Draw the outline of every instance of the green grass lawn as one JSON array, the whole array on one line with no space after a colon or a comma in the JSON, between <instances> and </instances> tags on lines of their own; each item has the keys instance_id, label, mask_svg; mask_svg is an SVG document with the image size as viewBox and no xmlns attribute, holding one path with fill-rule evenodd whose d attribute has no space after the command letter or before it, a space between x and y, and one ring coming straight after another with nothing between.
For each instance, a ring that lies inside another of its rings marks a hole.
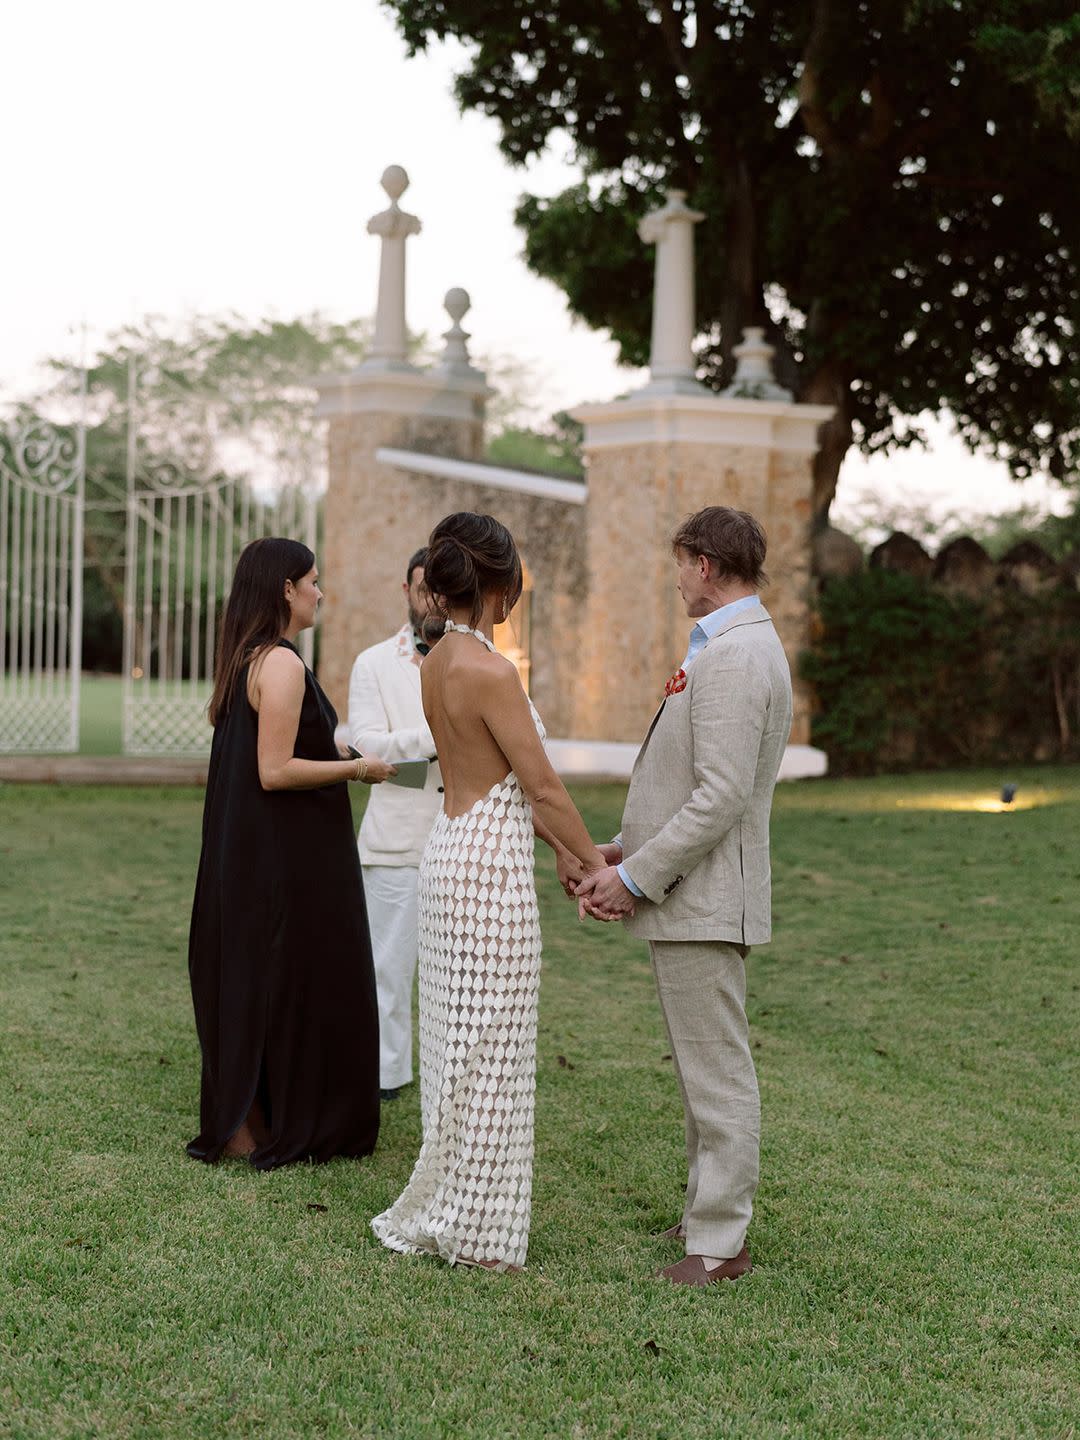
<instances>
[{"instance_id":1,"label":"green grass lawn","mask_svg":"<svg viewBox=\"0 0 1080 1440\"><path fill-rule=\"evenodd\" d=\"M196 791L0 787L0 1435L41 1439L178 1437L502 1437L1072 1437L1080 1432L1080 1146L1076 1128L1080 999L1080 768L1020 771L1018 801L1041 803L1007 815L952 808L992 796L1003 777L972 774L785 786L778 792L774 830L776 942L750 956L750 1016L764 1102L763 1176L750 1243L756 1271L733 1286L675 1291L651 1277L678 1252L652 1236L680 1214L683 1158L679 1107L644 950L615 927L580 927L541 860L546 965L542 992L533 1231L527 1273L513 1278L387 1253L372 1239L366 1222L400 1191L417 1152L417 1087L387 1109L375 1158L259 1175L238 1163L207 1169L186 1159L182 1145L196 1130L197 1051L186 984L185 945L202 802ZM617 827L622 790L595 786L575 793L598 835Z\"/></svg>"},{"instance_id":2,"label":"green grass lawn","mask_svg":"<svg viewBox=\"0 0 1080 1440\"><path fill-rule=\"evenodd\" d=\"M122 676L83 673L80 683L80 717L79 754L90 756L117 755L122 754Z\"/></svg>"},{"instance_id":3,"label":"green grass lawn","mask_svg":"<svg viewBox=\"0 0 1080 1440\"><path fill-rule=\"evenodd\" d=\"M84 673L81 679L79 753L84 756L117 756L123 753L122 727L123 723L123 681L121 676L91 673ZM185 680L182 691L187 695L194 695L200 702L209 698L209 688L205 682L194 687ZM207 755L209 752L209 728L207 728Z\"/></svg>"},{"instance_id":4,"label":"green grass lawn","mask_svg":"<svg viewBox=\"0 0 1080 1440\"><path fill-rule=\"evenodd\" d=\"M78 753L83 756L119 756L123 753L122 734L123 685L122 676L84 672L80 680L80 717ZM199 696L208 690L204 683L198 687Z\"/></svg>"}]
</instances>

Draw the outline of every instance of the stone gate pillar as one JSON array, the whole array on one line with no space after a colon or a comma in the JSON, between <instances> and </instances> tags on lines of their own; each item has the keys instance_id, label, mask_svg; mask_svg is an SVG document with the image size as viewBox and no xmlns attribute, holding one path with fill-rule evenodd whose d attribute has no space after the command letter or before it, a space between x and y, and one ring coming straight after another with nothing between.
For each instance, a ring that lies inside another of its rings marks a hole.
<instances>
[{"instance_id":1,"label":"stone gate pillar","mask_svg":"<svg viewBox=\"0 0 1080 1440\"><path fill-rule=\"evenodd\" d=\"M809 642L811 471L818 427L831 411L824 407L687 395L642 396L580 408L573 413L584 423L588 486L586 551L590 585L582 630L583 656L573 734L584 739L639 740L661 697L664 682L682 661L691 625L677 590L669 540L682 518L708 505L723 504L752 512L767 531L769 587L761 595L775 622L791 664L795 701L791 744L810 744L810 696L798 673L798 658Z\"/></svg>"},{"instance_id":2,"label":"stone gate pillar","mask_svg":"<svg viewBox=\"0 0 1080 1440\"><path fill-rule=\"evenodd\" d=\"M656 301L675 307L675 323L669 326L654 316L654 370L645 389L612 403L579 407L572 414L584 424L587 471L586 561L590 585L581 628L581 663L573 730L582 739L639 741L662 695L664 682L682 661L691 625L677 590L669 540L682 518L708 505L721 504L751 511L767 531L769 584L762 597L775 622L791 666L795 698L792 744L809 744L811 695L798 675L799 656L809 643L812 469L818 428L832 413L829 407L795 404L771 377L771 350L758 330L748 330L738 350L735 382L723 397L695 383L686 314L693 313L692 225L701 217L684 206L681 192L672 192L666 205L642 222L641 237L658 245L658 266L665 266L662 297L658 280Z\"/></svg>"},{"instance_id":3,"label":"stone gate pillar","mask_svg":"<svg viewBox=\"0 0 1080 1440\"><path fill-rule=\"evenodd\" d=\"M458 288L448 293L447 306L452 321L442 362L424 370L407 361L404 278L406 240L420 231L420 220L399 209L398 202L409 182L403 168L392 165L381 179L391 207L373 218L368 228L383 243L374 348L362 365L349 374L318 379L319 412L328 422L329 477L320 567L326 599L320 632L319 676L321 682L344 719L349 672L357 652L399 630L405 617L401 588L408 556L427 541L431 519L416 486L403 483L401 473L375 459L378 449L388 447L470 459L481 455L487 385L484 375L469 364L461 321L469 306L469 296Z\"/></svg>"}]
</instances>

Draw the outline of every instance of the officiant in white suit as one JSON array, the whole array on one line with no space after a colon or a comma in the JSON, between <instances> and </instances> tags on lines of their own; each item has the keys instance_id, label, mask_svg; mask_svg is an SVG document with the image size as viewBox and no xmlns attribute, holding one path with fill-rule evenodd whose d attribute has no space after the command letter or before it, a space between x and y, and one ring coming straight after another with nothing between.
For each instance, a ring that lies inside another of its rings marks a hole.
<instances>
[{"instance_id":1,"label":"officiant in white suit","mask_svg":"<svg viewBox=\"0 0 1080 1440\"><path fill-rule=\"evenodd\" d=\"M374 788L359 831L358 843L364 881L377 986L380 1039L380 1087L383 1100L395 1099L400 1088L412 1081L412 992L417 960L417 887L419 863L430 831L442 803L442 782L437 763L430 766L422 790L387 784ZM431 612L430 598L423 586L426 549L420 549L409 559L403 590L408 612L407 621L395 635L363 651L354 662L350 678L347 725L350 743L359 751L393 763L435 756L435 744L421 705L420 666L428 650L423 627Z\"/></svg>"}]
</instances>

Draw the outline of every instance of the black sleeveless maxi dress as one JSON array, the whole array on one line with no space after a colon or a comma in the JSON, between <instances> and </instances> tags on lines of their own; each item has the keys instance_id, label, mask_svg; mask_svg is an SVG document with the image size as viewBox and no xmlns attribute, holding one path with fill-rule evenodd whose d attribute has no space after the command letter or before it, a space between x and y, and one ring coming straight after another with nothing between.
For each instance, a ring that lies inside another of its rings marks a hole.
<instances>
[{"instance_id":1,"label":"black sleeveless maxi dress","mask_svg":"<svg viewBox=\"0 0 1080 1440\"><path fill-rule=\"evenodd\" d=\"M308 791L263 791L257 772L257 714L247 700L247 669L243 667L229 711L215 728L204 806L202 845L190 929L189 972L202 1061L200 1133L186 1148L191 1157L214 1163L245 1119L255 1098L260 1099L269 1137L250 1158L257 1169L269 1169L296 1161L367 1155L375 1148L379 1125L379 1053L376 991L362 881L346 782ZM314 760L336 760L334 709L309 669L293 755Z\"/></svg>"}]
</instances>

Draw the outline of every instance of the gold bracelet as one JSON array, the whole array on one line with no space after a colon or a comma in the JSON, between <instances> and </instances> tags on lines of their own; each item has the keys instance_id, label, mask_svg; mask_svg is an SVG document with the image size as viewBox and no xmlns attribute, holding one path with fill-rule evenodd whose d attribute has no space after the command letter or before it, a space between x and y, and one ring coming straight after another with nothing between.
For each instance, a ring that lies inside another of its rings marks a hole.
<instances>
[{"instance_id":1,"label":"gold bracelet","mask_svg":"<svg viewBox=\"0 0 1080 1440\"><path fill-rule=\"evenodd\" d=\"M367 773L367 761L362 757L358 757L356 761L356 770L353 779L358 782L366 779Z\"/></svg>"}]
</instances>

